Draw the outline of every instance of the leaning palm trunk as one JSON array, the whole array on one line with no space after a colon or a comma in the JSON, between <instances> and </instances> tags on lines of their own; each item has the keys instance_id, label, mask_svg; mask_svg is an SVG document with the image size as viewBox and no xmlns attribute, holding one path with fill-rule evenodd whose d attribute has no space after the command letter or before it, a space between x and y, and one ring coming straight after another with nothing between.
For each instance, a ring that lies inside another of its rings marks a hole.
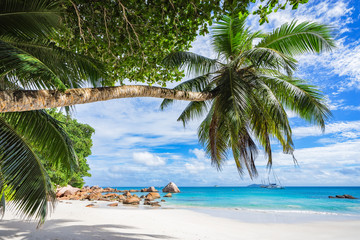
<instances>
[{"instance_id":1,"label":"leaning palm trunk","mask_svg":"<svg viewBox=\"0 0 360 240\"><path fill-rule=\"evenodd\" d=\"M108 100L122 98L145 97L150 97L191 101L203 101L212 99L215 94L208 92L194 92L177 90L158 87L135 85L127 85L129 86L110 87L88 88L69 89L65 91L51 90L26 90L0 91L0 112L17 112L60 107Z\"/></svg>"}]
</instances>

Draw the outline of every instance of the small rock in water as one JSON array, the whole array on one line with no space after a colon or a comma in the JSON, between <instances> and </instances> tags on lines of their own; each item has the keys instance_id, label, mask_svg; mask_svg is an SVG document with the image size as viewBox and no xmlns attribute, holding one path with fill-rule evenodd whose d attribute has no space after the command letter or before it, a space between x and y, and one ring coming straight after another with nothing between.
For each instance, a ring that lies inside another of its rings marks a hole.
<instances>
[{"instance_id":1,"label":"small rock in water","mask_svg":"<svg viewBox=\"0 0 360 240\"><path fill-rule=\"evenodd\" d=\"M164 198L163 200L162 198L161 202L165 202Z\"/></svg>"},{"instance_id":2,"label":"small rock in water","mask_svg":"<svg viewBox=\"0 0 360 240\"><path fill-rule=\"evenodd\" d=\"M327 197L329 198L333 198L348 199L357 199L357 198L352 196L352 195L345 194L343 195L329 196Z\"/></svg>"},{"instance_id":3,"label":"small rock in water","mask_svg":"<svg viewBox=\"0 0 360 240\"><path fill-rule=\"evenodd\" d=\"M158 192L158 190L154 189L156 188L152 186L148 188L147 191L148 192Z\"/></svg>"},{"instance_id":4,"label":"small rock in water","mask_svg":"<svg viewBox=\"0 0 360 240\"><path fill-rule=\"evenodd\" d=\"M172 194L171 193L167 193L164 197L172 197Z\"/></svg>"},{"instance_id":5,"label":"small rock in water","mask_svg":"<svg viewBox=\"0 0 360 240\"><path fill-rule=\"evenodd\" d=\"M351 195L345 194L343 195L345 198L352 199L358 199L356 198Z\"/></svg>"},{"instance_id":6,"label":"small rock in water","mask_svg":"<svg viewBox=\"0 0 360 240\"><path fill-rule=\"evenodd\" d=\"M345 196L341 195L336 195L336 198L345 198Z\"/></svg>"},{"instance_id":7,"label":"small rock in water","mask_svg":"<svg viewBox=\"0 0 360 240\"><path fill-rule=\"evenodd\" d=\"M95 205L93 204L89 204L84 207L95 207Z\"/></svg>"}]
</instances>

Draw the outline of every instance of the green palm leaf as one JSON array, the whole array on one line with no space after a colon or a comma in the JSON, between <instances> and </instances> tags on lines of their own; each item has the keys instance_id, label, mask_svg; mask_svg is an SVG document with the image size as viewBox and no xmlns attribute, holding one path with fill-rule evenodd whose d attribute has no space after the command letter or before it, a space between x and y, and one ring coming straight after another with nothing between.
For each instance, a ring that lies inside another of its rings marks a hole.
<instances>
[{"instance_id":1,"label":"green palm leaf","mask_svg":"<svg viewBox=\"0 0 360 240\"><path fill-rule=\"evenodd\" d=\"M202 75L207 74L210 72L214 72L215 71L219 68L221 64L215 59L211 59L194 53L188 52L176 52L168 55L163 61L163 65L168 68L174 68L183 69L185 68L187 70L188 74L198 75Z\"/></svg>"},{"instance_id":2,"label":"green palm leaf","mask_svg":"<svg viewBox=\"0 0 360 240\"><path fill-rule=\"evenodd\" d=\"M11 126L1 119L0 120L0 151L1 155L0 162L0 167L4 184L11 197L11 201L8 203L11 208L16 208L18 212L25 217L35 217L40 219L39 226L43 223L48 211L52 208L56 198L50 181L40 161L32 150L29 144L22 138L18 134Z\"/></svg>"},{"instance_id":3,"label":"green palm leaf","mask_svg":"<svg viewBox=\"0 0 360 240\"><path fill-rule=\"evenodd\" d=\"M298 24L297 21L290 22L292 23L282 25L281 27L276 29L262 40L261 42L256 45L256 47L261 47L274 49L288 56L293 56L306 53L319 53L323 51L329 51L335 47L335 42L333 38L331 33L332 29L327 26L318 23L304 22Z\"/></svg>"},{"instance_id":4,"label":"green palm leaf","mask_svg":"<svg viewBox=\"0 0 360 240\"><path fill-rule=\"evenodd\" d=\"M91 58L62 49L56 46L47 40L42 41L38 39L34 40L20 39L19 38L0 36L0 53L2 57L0 59L0 72L9 72L10 75L15 75L24 88L52 88L65 89L68 87L73 88L77 88L82 86L89 82L94 86L99 85L100 78L105 75L105 70L102 64Z\"/></svg>"},{"instance_id":5,"label":"green palm leaf","mask_svg":"<svg viewBox=\"0 0 360 240\"><path fill-rule=\"evenodd\" d=\"M54 27L58 27L60 19L58 5L59 1L53 0L2 0L0 3L0 35L6 34L16 36L24 36L32 38L43 37L54 32Z\"/></svg>"},{"instance_id":6,"label":"green palm leaf","mask_svg":"<svg viewBox=\"0 0 360 240\"><path fill-rule=\"evenodd\" d=\"M56 167L63 166L71 172L77 165L77 158L70 139L67 134L62 128L60 122L48 114L43 110L36 111L17 112L9 113L4 113L0 114L0 118L12 127L15 131L29 142L32 147L41 152L43 156L50 160Z\"/></svg>"},{"instance_id":7,"label":"green palm leaf","mask_svg":"<svg viewBox=\"0 0 360 240\"><path fill-rule=\"evenodd\" d=\"M279 76L262 76L265 83L269 85L269 86L286 107L299 115L300 117L313 124L319 125L324 131L325 127L325 123L328 118L331 117L331 113L327 106L326 102L321 92L314 86L308 84L303 80L294 78L290 78L286 76L281 75Z\"/></svg>"},{"instance_id":8,"label":"green palm leaf","mask_svg":"<svg viewBox=\"0 0 360 240\"><path fill-rule=\"evenodd\" d=\"M207 74L205 75L199 76L181 83L175 87L174 88L174 89L184 91L196 91L201 92L206 90L211 91L212 89L211 90L212 85L210 83L210 75L212 74ZM172 99L164 99L160 105L160 109L163 110L167 107L173 104L174 100Z\"/></svg>"}]
</instances>

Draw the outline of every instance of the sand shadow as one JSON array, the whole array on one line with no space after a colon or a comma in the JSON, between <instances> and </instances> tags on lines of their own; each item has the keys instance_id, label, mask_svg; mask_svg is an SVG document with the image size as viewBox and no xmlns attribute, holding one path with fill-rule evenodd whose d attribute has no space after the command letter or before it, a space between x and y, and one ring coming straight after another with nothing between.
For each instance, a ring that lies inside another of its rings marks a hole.
<instances>
[{"instance_id":1,"label":"sand shadow","mask_svg":"<svg viewBox=\"0 0 360 240\"><path fill-rule=\"evenodd\" d=\"M0 221L0 240L19 239L28 239L61 240L69 239L74 240L100 240L98 239L110 240L114 239L121 240L150 239L174 239L173 237L164 235L155 234L137 233L135 228L131 226L112 224L86 225L80 224L73 220L61 219L63 220L47 220L43 227L40 229L36 229L36 223L13 220ZM67 225L72 222L71 226L64 226L65 223Z\"/></svg>"}]
</instances>

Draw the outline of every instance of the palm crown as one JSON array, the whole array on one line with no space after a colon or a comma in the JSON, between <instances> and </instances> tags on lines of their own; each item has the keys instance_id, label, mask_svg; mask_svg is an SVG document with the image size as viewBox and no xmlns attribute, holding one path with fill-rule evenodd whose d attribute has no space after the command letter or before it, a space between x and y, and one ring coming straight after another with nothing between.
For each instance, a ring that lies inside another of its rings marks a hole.
<instances>
[{"instance_id":1,"label":"palm crown","mask_svg":"<svg viewBox=\"0 0 360 240\"><path fill-rule=\"evenodd\" d=\"M238 170L241 175L244 169L248 170L250 177L257 176L255 161L258 152L258 145L262 146L268 161L268 167L272 166L272 156L271 141L276 138L281 145L284 153L292 154L294 150L290 125L286 110L291 110L303 119L324 129L326 120L331 114L326 105L324 97L315 86L309 85L306 81L292 76L298 64L294 56L306 53L319 53L323 51L328 51L335 47L330 28L321 24L306 22L299 23L295 21L283 25L270 33L254 32L245 27L246 23L246 17L238 17L224 16L212 29L211 33L213 50L217 53L217 59L211 59L189 52L174 52L164 59L164 64L171 68L180 68L185 69L196 77L178 85L174 89L211 92L216 96L211 100L203 102L190 102L177 120L185 123L194 118L206 115L198 130L199 141L204 147L211 158L211 163L220 170L231 151ZM173 100L165 99L161 105L161 109L171 104Z\"/></svg>"}]
</instances>

